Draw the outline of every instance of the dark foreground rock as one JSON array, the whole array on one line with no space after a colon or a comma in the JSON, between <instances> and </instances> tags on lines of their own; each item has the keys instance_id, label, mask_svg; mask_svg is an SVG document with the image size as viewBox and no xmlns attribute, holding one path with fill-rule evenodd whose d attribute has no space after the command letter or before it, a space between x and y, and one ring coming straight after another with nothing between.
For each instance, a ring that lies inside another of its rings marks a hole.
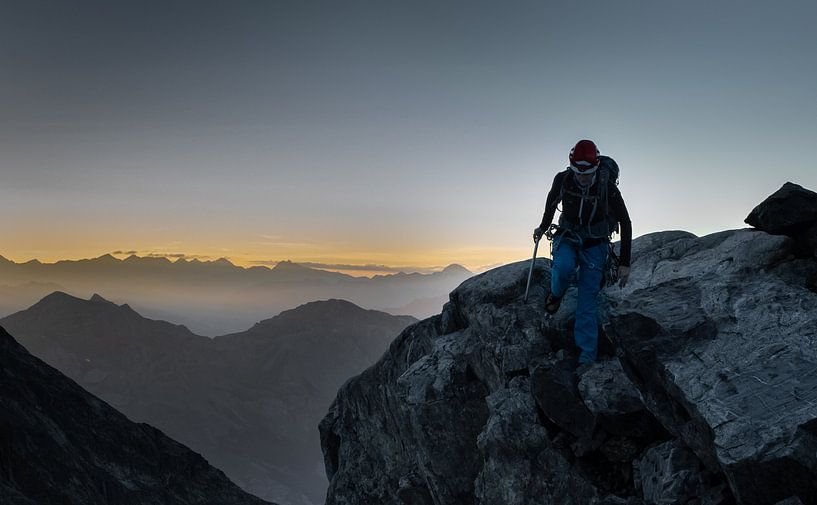
<instances>
[{"instance_id":1,"label":"dark foreground rock","mask_svg":"<svg viewBox=\"0 0 817 505\"><path fill-rule=\"evenodd\" d=\"M542 307L550 273L548 260L537 260L530 303L523 304L528 262L514 263L471 278L454 291L441 314L407 328L394 342L379 362L345 384L319 427L330 485L326 505L377 504L480 505L587 504L734 504L817 503L817 295L809 284L817 275L817 261L800 256L795 238L753 230L734 230L701 237L677 231L647 235L635 241L633 271L628 289L606 289L602 306L603 348L615 349L580 378L576 376L571 316L575 307L574 290L569 291L556 318L544 319Z\"/></svg>"},{"instance_id":2,"label":"dark foreground rock","mask_svg":"<svg viewBox=\"0 0 817 505\"><path fill-rule=\"evenodd\" d=\"M134 423L57 371L31 355L0 327L0 503L7 505L88 505L92 504L145 505L151 504L176 505L259 505L267 503L242 491L200 456L148 425Z\"/></svg>"},{"instance_id":3,"label":"dark foreground rock","mask_svg":"<svg viewBox=\"0 0 817 505\"><path fill-rule=\"evenodd\" d=\"M749 225L772 234L791 236L795 241L795 252L803 256L817 256L817 193L811 191L791 182L787 182L777 191L752 210L744 221Z\"/></svg>"}]
</instances>

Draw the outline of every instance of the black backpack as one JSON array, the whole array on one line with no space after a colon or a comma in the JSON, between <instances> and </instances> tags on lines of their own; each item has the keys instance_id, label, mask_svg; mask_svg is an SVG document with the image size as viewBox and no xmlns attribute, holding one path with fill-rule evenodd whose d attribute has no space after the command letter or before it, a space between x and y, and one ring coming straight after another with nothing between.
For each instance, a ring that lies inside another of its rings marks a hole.
<instances>
[{"instance_id":1,"label":"black backpack","mask_svg":"<svg viewBox=\"0 0 817 505\"><path fill-rule=\"evenodd\" d=\"M607 226L607 237L611 238L613 234L619 232L619 226L617 218L609 213L608 188L610 180L618 187L620 171L616 161L607 156L600 155L598 172L599 178L597 185L598 189L596 201L600 204L600 208L604 213ZM562 200L565 194L565 189L562 185L559 201ZM567 169L568 174L571 169Z\"/></svg>"},{"instance_id":2,"label":"black backpack","mask_svg":"<svg viewBox=\"0 0 817 505\"><path fill-rule=\"evenodd\" d=\"M615 160L607 156L599 155L599 189L603 202L606 219L608 223L609 236L619 232L619 223L615 216L611 216L609 211L608 194L608 185L609 181L613 182L615 186L619 186L620 169Z\"/></svg>"}]
</instances>

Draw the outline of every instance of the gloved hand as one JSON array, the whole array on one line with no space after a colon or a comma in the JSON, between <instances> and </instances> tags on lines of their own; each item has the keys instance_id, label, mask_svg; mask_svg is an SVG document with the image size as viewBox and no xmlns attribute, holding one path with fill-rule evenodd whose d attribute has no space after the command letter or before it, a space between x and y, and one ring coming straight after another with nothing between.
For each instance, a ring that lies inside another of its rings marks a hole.
<instances>
[{"instance_id":1,"label":"gloved hand","mask_svg":"<svg viewBox=\"0 0 817 505\"><path fill-rule=\"evenodd\" d=\"M544 234L544 231L539 227L538 227L534 229L533 234L534 241L539 241Z\"/></svg>"},{"instance_id":2,"label":"gloved hand","mask_svg":"<svg viewBox=\"0 0 817 505\"><path fill-rule=\"evenodd\" d=\"M619 266L619 286L622 288L626 287L630 272L630 266Z\"/></svg>"}]
</instances>

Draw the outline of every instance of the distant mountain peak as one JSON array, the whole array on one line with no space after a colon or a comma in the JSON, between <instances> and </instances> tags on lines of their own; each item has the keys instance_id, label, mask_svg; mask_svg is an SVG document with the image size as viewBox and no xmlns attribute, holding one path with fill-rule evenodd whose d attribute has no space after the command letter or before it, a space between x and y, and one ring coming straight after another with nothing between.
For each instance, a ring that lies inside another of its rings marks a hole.
<instances>
[{"instance_id":1,"label":"distant mountain peak","mask_svg":"<svg viewBox=\"0 0 817 505\"><path fill-rule=\"evenodd\" d=\"M95 292L89 300L90 302L103 303L112 303L100 295L96 293Z\"/></svg>"},{"instance_id":2,"label":"distant mountain peak","mask_svg":"<svg viewBox=\"0 0 817 505\"><path fill-rule=\"evenodd\" d=\"M73 301L83 301L79 298L71 295L65 292L57 290L51 293L42 298L37 304L37 305L48 302L62 301L66 300Z\"/></svg>"},{"instance_id":3,"label":"distant mountain peak","mask_svg":"<svg viewBox=\"0 0 817 505\"><path fill-rule=\"evenodd\" d=\"M229 266L233 267L235 265L227 259L223 257L211 262L214 265L218 265Z\"/></svg>"},{"instance_id":4,"label":"distant mountain peak","mask_svg":"<svg viewBox=\"0 0 817 505\"><path fill-rule=\"evenodd\" d=\"M473 275L473 272L472 272L461 265L454 263L456 264L451 264L444 268L441 272L447 274L456 274Z\"/></svg>"},{"instance_id":5,"label":"distant mountain peak","mask_svg":"<svg viewBox=\"0 0 817 505\"><path fill-rule=\"evenodd\" d=\"M311 270L311 269L302 265L295 263L290 260L284 260L277 263L273 269L275 271L296 271Z\"/></svg>"},{"instance_id":6,"label":"distant mountain peak","mask_svg":"<svg viewBox=\"0 0 817 505\"><path fill-rule=\"evenodd\" d=\"M111 262L115 262L117 263L121 261L119 260L110 254L105 254L94 259L98 261Z\"/></svg>"},{"instance_id":7,"label":"distant mountain peak","mask_svg":"<svg viewBox=\"0 0 817 505\"><path fill-rule=\"evenodd\" d=\"M170 259L164 256L143 256L141 257L134 254L123 260L130 263L153 264L171 264L172 262Z\"/></svg>"},{"instance_id":8,"label":"distant mountain peak","mask_svg":"<svg viewBox=\"0 0 817 505\"><path fill-rule=\"evenodd\" d=\"M352 302L343 299L331 298L333 299L319 300L305 303L292 310L304 309L308 307L334 307L351 310L364 311L368 310Z\"/></svg>"},{"instance_id":9,"label":"distant mountain peak","mask_svg":"<svg viewBox=\"0 0 817 505\"><path fill-rule=\"evenodd\" d=\"M126 303L119 305L95 293L88 300L70 295L62 291L54 291L30 307L0 319L0 321L17 320L27 321L23 326L31 326L33 320L38 324L51 324L55 321L60 321L68 314L73 320L96 321L102 318L118 327L121 332L127 332L134 321L150 325L154 328L165 328L172 327L182 333L184 337L195 336L186 326L165 321L147 318L143 316Z\"/></svg>"}]
</instances>

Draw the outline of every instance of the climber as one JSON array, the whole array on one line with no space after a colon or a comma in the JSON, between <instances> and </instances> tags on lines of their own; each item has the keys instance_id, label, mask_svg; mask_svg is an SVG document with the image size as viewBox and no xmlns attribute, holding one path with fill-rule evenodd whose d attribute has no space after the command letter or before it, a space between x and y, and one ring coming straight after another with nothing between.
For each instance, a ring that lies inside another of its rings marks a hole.
<instances>
[{"instance_id":1,"label":"climber","mask_svg":"<svg viewBox=\"0 0 817 505\"><path fill-rule=\"evenodd\" d=\"M629 277L632 234L630 217L618 187L618 166L611 158L600 155L595 143L590 140L580 140L570 151L568 168L556 174L547 197L542 223L534 230L534 240L538 241L550 228L557 206L562 203L561 215L553 237L551 283L544 310L552 315L556 313L577 269L578 291L574 330L575 342L580 351L577 374L581 375L596 361L598 348L597 297L601 288L612 235L620 224L621 246L619 258L619 286L624 287Z\"/></svg>"}]
</instances>

